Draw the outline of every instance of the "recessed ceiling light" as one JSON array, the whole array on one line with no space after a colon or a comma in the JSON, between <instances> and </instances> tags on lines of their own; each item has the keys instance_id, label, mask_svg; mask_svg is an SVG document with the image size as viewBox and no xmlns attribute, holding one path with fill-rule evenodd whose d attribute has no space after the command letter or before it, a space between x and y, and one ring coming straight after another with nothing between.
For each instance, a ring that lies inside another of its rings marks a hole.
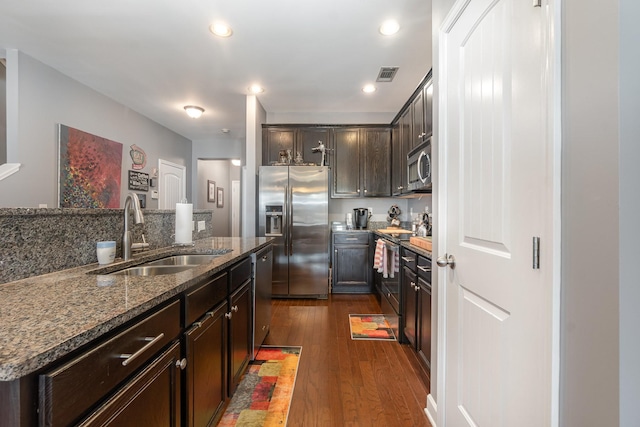
<instances>
[{"instance_id":1,"label":"recessed ceiling light","mask_svg":"<svg viewBox=\"0 0 640 427\"><path fill-rule=\"evenodd\" d=\"M249 89L250 92L256 94L265 92L264 91L264 87L263 89L260 85L254 84L250 86Z\"/></svg>"},{"instance_id":2,"label":"recessed ceiling light","mask_svg":"<svg viewBox=\"0 0 640 427\"><path fill-rule=\"evenodd\" d=\"M233 31L231 27L226 24L219 22L210 25L209 29L211 33L220 37L230 37L233 33Z\"/></svg>"},{"instance_id":3,"label":"recessed ceiling light","mask_svg":"<svg viewBox=\"0 0 640 427\"><path fill-rule=\"evenodd\" d=\"M184 107L184 108L189 117L196 119L200 117L203 113L205 111L202 107L190 105L188 105Z\"/></svg>"},{"instance_id":4,"label":"recessed ceiling light","mask_svg":"<svg viewBox=\"0 0 640 427\"><path fill-rule=\"evenodd\" d=\"M363 92L367 93L371 93L376 91L376 87L372 84L366 84L362 89Z\"/></svg>"},{"instance_id":5,"label":"recessed ceiling light","mask_svg":"<svg viewBox=\"0 0 640 427\"><path fill-rule=\"evenodd\" d=\"M399 31L400 27L398 22L394 20L388 20L384 22L383 22L379 29L379 31L381 34L386 36L395 34Z\"/></svg>"},{"instance_id":6,"label":"recessed ceiling light","mask_svg":"<svg viewBox=\"0 0 640 427\"><path fill-rule=\"evenodd\" d=\"M222 128L221 131L221 132L226 134L229 133L230 133L230 129L226 128Z\"/></svg>"}]
</instances>

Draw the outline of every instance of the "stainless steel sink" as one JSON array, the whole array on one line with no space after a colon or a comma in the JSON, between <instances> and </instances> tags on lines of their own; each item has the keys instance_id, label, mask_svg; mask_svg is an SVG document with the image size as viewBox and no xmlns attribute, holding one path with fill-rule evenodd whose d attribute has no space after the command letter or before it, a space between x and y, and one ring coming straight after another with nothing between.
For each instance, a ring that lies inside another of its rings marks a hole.
<instances>
[{"instance_id":1,"label":"stainless steel sink","mask_svg":"<svg viewBox=\"0 0 640 427\"><path fill-rule=\"evenodd\" d=\"M111 273L113 275L142 276L153 276L170 274L174 274L194 268L197 265L141 265L131 267Z\"/></svg>"},{"instance_id":2,"label":"stainless steel sink","mask_svg":"<svg viewBox=\"0 0 640 427\"><path fill-rule=\"evenodd\" d=\"M206 264L210 262L221 255L203 254L189 254L185 255L179 255L171 256L157 260L148 262L142 265L149 266L185 266L187 265L192 266Z\"/></svg>"}]
</instances>

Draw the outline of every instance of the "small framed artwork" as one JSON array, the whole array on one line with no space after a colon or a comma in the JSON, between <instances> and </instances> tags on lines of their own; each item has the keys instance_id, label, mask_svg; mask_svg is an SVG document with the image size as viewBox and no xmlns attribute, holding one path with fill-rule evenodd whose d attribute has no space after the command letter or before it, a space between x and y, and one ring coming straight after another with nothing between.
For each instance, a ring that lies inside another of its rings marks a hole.
<instances>
[{"instance_id":1,"label":"small framed artwork","mask_svg":"<svg viewBox=\"0 0 640 427\"><path fill-rule=\"evenodd\" d=\"M219 208L223 208L224 206L224 192L223 188L218 187L217 190L217 205L215 205Z\"/></svg>"},{"instance_id":2,"label":"small framed artwork","mask_svg":"<svg viewBox=\"0 0 640 427\"><path fill-rule=\"evenodd\" d=\"M216 190L216 186L215 181L207 180L207 201L213 203L215 202Z\"/></svg>"}]
</instances>

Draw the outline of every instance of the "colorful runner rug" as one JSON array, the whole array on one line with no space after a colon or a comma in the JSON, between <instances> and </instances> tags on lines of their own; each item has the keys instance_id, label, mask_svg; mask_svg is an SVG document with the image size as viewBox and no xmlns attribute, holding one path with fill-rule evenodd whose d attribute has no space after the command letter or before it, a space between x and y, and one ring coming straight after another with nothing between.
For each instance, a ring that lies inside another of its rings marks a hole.
<instances>
[{"instance_id":1,"label":"colorful runner rug","mask_svg":"<svg viewBox=\"0 0 640 427\"><path fill-rule=\"evenodd\" d=\"M396 340L393 330L388 322L382 314L349 314L350 329L351 333L351 338L355 340Z\"/></svg>"},{"instance_id":2,"label":"colorful runner rug","mask_svg":"<svg viewBox=\"0 0 640 427\"><path fill-rule=\"evenodd\" d=\"M303 347L276 347L262 346L257 355L255 361L251 362L231 401L217 427L282 427L286 425L289 409L294 388L300 355Z\"/></svg>"}]
</instances>

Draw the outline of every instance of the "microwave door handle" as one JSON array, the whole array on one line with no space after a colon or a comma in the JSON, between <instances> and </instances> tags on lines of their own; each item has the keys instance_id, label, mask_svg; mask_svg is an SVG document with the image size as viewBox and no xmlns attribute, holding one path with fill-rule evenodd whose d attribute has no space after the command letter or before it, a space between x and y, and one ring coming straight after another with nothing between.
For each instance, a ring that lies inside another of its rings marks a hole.
<instances>
[{"instance_id":1,"label":"microwave door handle","mask_svg":"<svg viewBox=\"0 0 640 427\"><path fill-rule=\"evenodd\" d=\"M417 171L418 177L422 183L425 183L426 179L426 177L423 177L421 172L422 170L422 162L423 158L427 156L425 152L423 152L425 151L421 152L418 158L417 165Z\"/></svg>"},{"instance_id":2,"label":"microwave door handle","mask_svg":"<svg viewBox=\"0 0 640 427\"><path fill-rule=\"evenodd\" d=\"M432 168L430 156L429 154L426 154L427 168L427 174L426 178L430 178L431 176L431 168Z\"/></svg>"}]
</instances>

